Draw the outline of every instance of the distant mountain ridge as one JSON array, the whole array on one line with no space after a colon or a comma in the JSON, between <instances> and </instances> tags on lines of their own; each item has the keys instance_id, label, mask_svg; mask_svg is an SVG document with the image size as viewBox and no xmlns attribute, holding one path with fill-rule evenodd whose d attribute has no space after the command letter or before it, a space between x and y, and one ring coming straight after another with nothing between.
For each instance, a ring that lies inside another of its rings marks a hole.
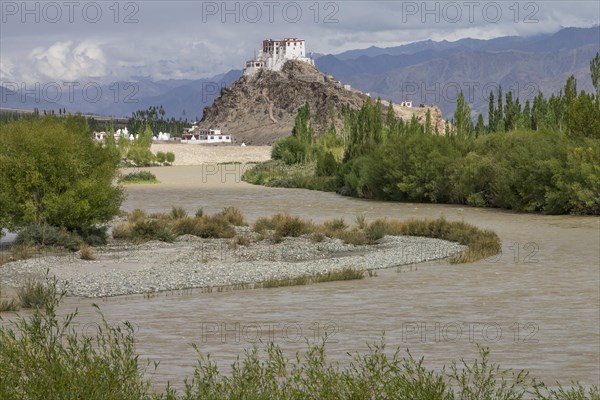
<instances>
[{"instance_id":1,"label":"distant mountain ridge","mask_svg":"<svg viewBox=\"0 0 600 400\"><path fill-rule=\"evenodd\" d=\"M565 28L553 34L544 34L527 37L510 36L487 40L463 39L453 42L435 42L430 40L389 48L370 48L345 52L338 55L326 55L318 58L315 63L319 69L373 96L398 102L407 100L415 103L436 104L442 109L445 118L451 118L454 111L457 92L462 89L471 106L474 119L479 111L486 116L489 90L496 90L501 85L504 92L508 90L519 96L522 104L532 99L539 90L547 95L558 92L572 73L578 79L578 90L593 91L589 71L589 62L600 49L600 26L590 28Z\"/></svg>"},{"instance_id":2,"label":"distant mountain ridge","mask_svg":"<svg viewBox=\"0 0 600 400\"><path fill-rule=\"evenodd\" d=\"M487 117L487 92L501 84L504 92L508 90L518 91L522 104L539 90L548 95L561 89L569 75L574 74L578 81L578 90L593 90L589 73L589 62L600 49L600 25L590 28L564 28L552 34L542 34L525 37L507 36L486 40L467 38L451 42L426 40L389 48L373 47L348 51L335 55L314 54L316 66L322 71L373 96L397 102L408 100L414 103L435 104L440 107L445 118L451 118L455 108L456 90L462 88L474 112L483 112ZM133 111L163 104L167 117L202 118L204 108L211 105L223 87L228 87L242 75L242 70L231 70L213 77L194 80L179 79L155 81L150 77L133 77L128 80L100 86L103 95L96 101L90 101L77 89L72 102L65 92L58 101L49 101L42 96L39 102L30 94L13 93L7 88L0 87L0 108L53 109L64 108L72 112L79 111L83 112L128 117Z\"/></svg>"}]
</instances>

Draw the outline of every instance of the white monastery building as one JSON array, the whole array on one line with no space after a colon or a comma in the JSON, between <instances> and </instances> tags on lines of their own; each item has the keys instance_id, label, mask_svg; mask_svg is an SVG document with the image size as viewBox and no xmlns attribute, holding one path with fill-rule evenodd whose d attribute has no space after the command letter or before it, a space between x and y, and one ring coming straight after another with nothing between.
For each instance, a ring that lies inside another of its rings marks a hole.
<instances>
[{"instance_id":1,"label":"white monastery building","mask_svg":"<svg viewBox=\"0 0 600 400\"><path fill-rule=\"evenodd\" d=\"M305 40L296 38L286 38L282 40L275 40L269 39L263 40L263 45L261 50L254 60L247 61L244 71L244 76L254 76L260 69L265 69L273 71L281 71L286 61L293 60L302 61L314 66L314 61L311 57L306 57Z\"/></svg>"}]
</instances>

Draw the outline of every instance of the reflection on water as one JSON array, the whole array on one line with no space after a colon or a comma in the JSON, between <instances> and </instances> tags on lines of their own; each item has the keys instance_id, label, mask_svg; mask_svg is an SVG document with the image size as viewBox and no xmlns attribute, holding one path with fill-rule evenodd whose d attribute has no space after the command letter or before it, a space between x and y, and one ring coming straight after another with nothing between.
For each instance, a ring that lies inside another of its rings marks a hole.
<instances>
[{"instance_id":1,"label":"reflection on water","mask_svg":"<svg viewBox=\"0 0 600 400\"><path fill-rule=\"evenodd\" d=\"M460 357L472 358L477 352L475 342L491 347L493 360L505 367L524 369L549 384L578 380L588 385L600 382L600 249L600 220L594 217L540 216L454 206L379 202L341 197L335 194L292 189L273 189L249 185L239 181L238 166L230 165L226 171L219 171L214 166L161 168L153 170L162 184L128 186L124 209L144 208L151 212L168 210L173 205L182 206L191 212L202 206L209 214L231 205L240 208L249 220L279 212L288 212L317 221L340 217L351 223L359 213L368 218L445 217L450 220L461 220L496 231L503 241L503 253L494 259L463 265L453 265L437 262L379 272L379 276L358 281L337 282L299 287L217 293L190 291L183 293L164 293L149 299L142 296L113 298L100 301L100 307L110 322L130 320L137 328L138 349L143 357L162 362L154 381L161 385L168 380L178 383L192 372L196 357L189 343L197 343L203 352L211 352L220 365L228 365L245 349L256 343L273 340L292 354L328 334L330 357L337 360L347 360L346 353L366 349L366 342L378 341L384 333L389 348L409 348L413 356L425 356L427 366L438 367ZM71 298L64 303L64 312L79 307L81 329L93 330L98 318L91 306L92 300Z\"/></svg>"}]
</instances>

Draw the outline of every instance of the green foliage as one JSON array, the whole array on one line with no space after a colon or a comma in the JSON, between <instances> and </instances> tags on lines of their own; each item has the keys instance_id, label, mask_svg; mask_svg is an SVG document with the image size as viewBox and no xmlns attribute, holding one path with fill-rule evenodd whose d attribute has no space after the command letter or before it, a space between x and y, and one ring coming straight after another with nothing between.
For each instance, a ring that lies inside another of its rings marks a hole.
<instances>
[{"instance_id":1,"label":"green foliage","mask_svg":"<svg viewBox=\"0 0 600 400\"><path fill-rule=\"evenodd\" d=\"M13 229L30 224L46 224L63 227L69 230L86 229L101 223L108 222L118 211L123 198L123 189L112 185L118 173L119 155L115 148L105 147L92 141L84 118L72 116L63 118L26 119L4 125L0 137L0 170L5 171L0 176L0 225Z\"/></svg>"},{"instance_id":2,"label":"green foliage","mask_svg":"<svg viewBox=\"0 0 600 400\"><path fill-rule=\"evenodd\" d=\"M43 283L33 279L28 279L22 287L18 289L17 293L19 305L24 308L36 308L41 307L52 301L52 298L55 294L52 289L48 287Z\"/></svg>"},{"instance_id":3,"label":"green foliage","mask_svg":"<svg viewBox=\"0 0 600 400\"><path fill-rule=\"evenodd\" d=\"M134 330L132 325L128 323L116 326L111 325L100 315L100 328L91 336L81 336L77 331L77 324L73 323L77 313L70 314L60 320L58 316L58 306L65 293L58 293L55 280L47 288L47 294L29 317L18 316L14 324L0 324L0 374L2 381L0 388L0 399L11 399L105 399L138 400L151 398L149 381L144 378L145 369L138 365L138 356L135 352Z\"/></svg>"},{"instance_id":4,"label":"green foliage","mask_svg":"<svg viewBox=\"0 0 600 400\"><path fill-rule=\"evenodd\" d=\"M287 137L278 140L273 146L271 156L272 160L280 160L289 165L305 162L308 160L309 148L307 144L301 141L297 138L293 136Z\"/></svg>"},{"instance_id":5,"label":"green foliage","mask_svg":"<svg viewBox=\"0 0 600 400\"><path fill-rule=\"evenodd\" d=\"M152 173L148 171L141 171L137 172L133 172L126 175L122 178L122 182L127 183L158 183L156 176Z\"/></svg>"},{"instance_id":6,"label":"green foliage","mask_svg":"<svg viewBox=\"0 0 600 400\"><path fill-rule=\"evenodd\" d=\"M75 233L67 231L66 229L47 225L29 225L20 230L18 233L14 243L17 245L34 246L48 246L64 248L73 251L77 251L83 241L81 237Z\"/></svg>"},{"instance_id":7,"label":"green foliage","mask_svg":"<svg viewBox=\"0 0 600 400\"><path fill-rule=\"evenodd\" d=\"M568 133L575 138L587 137L595 139L600 139L600 109L591 96L582 91L579 95L570 102L566 112L566 124Z\"/></svg>"},{"instance_id":8,"label":"green foliage","mask_svg":"<svg viewBox=\"0 0 600 400\"><path fill-rule=\"evenodd\" d=\"M166 162L166 155L164 152L160 151L159 150L156 154L156 161L160 164L162 164Z\"/></svg>"},{"instance_id":9,"label":"green foliage","mask_svg":"<svg viewBox=\"0 0 600 400\"><path fill-rule=\"evenodd\" d=\"M171 166L175 160L175 154L172 152L167 152L166 155L166 160Z\"/></svg>"},{"instance_id":10,"label":"green foliage","mask_svg":"<svg viewBox=\"0 0 600 400\"><path fill-rule=\"evenodd\" d=\"M338 164L335 159L333 155L330 151L325 152L320 152L317 158L316 171L316 176L332 176L336 174L338 169Z\"/></svg>"}]
</instances>

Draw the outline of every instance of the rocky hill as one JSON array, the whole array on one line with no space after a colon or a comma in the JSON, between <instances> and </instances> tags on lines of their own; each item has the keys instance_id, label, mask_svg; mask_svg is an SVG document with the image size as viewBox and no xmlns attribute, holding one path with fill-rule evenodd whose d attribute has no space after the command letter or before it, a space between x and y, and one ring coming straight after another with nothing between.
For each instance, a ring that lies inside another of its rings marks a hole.
<instances>
[{"instance_id":1,"label":"rocky hill","mask_svg":"<svg viewBox=\"0 0 600 400\"><path fill-rule=\"evenodd\" d=\"M269 145L281 137L291 134L298 109L308 102L313 116L313 124L318 128L330 124L332 114L337 117L343 105L347 104L353 109L359 109L369 97L360 91L346 89L336 81L330 79L316 68L308 64L295 61L288 61L281 72L277 72L264 70L252 77L243 76L222 92L212 105L204 109L203 117L198 125L200 129L221 129L224 133L233 135L235 142L239 144L243 142L249 145ZM427 110L431 110L432 124L438 124L438 129L443 133L444 127L441 112L437 107L405 107L394 105L397 117L410 120L414 114L424 123ZM335 123L339 131L342 126L342 121L336 118Z\"/></svg>"}]
</instances>

